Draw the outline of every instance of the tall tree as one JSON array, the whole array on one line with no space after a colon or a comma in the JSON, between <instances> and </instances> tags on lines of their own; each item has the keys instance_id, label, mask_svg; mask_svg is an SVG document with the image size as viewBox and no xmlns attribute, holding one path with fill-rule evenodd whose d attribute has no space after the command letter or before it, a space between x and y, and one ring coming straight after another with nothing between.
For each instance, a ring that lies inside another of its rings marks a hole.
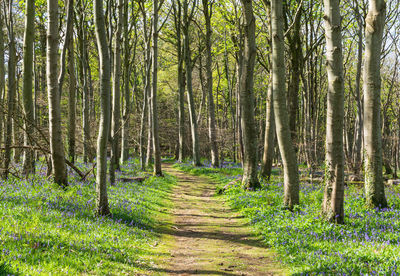
<instances>
[{"instance_id":1,"label":"tall tree","mask_svg":"<svg viewBox=\"0 0 400 276\"><path fill-rule=\"evenodd\" d=\"M58 46L59 40L58 33L58 27L59 19L58 12L59 8L58 4L58 0L47 0L48 6L47 8L49 17L48 22L47 45L47 80L48 94L49 116L49 123L50 145L52 164L52 168L54 176L54 182L64 187L68 185L67 172L65 160L64 147L62 138L61 123L60 93L58 83L57 73L58 65Z\"/></svg>"},{"instance_id":2,"label":"tall tree","mask_svg":"<svg viewBox=\"0 0 400 276\"><path fill-rule=\"evenodd\" d=\"M340 0L324 0L326 52L328 81L327 110L326 145L325 178L325 188L323 206L323 213L326 219L338 223L343 223L344 219L344 165L343 142L344 101L344 85L343 66L342 43L341 25L340 4Z\"/></svg>"},{"instance_id":3,"label":"tall tree","mask_svg":"<svg viewBox=\"0 0 400 276\"><path fill-rule=\"evenodd\" d=\"M131 109L130 92L130 77L131 73L130 64L130 43L131 43L129 35L130 35L130 28L128 22L129 3L128 0L124 0L123 36L124 42L123 46L124 50L124 71L123 78L124 82L123 89L124 92L123 96L124 100L123 113L123 120L121 128L121 156L120 161L125 163L128 159L129 155L129 132L130 126L129 122ZM134 28L135 37L134 37L132 59L134 63L136 59L136 50L138 38L137 33L136 21L136 17L132 13ZM135 90L136 85L135 84L136 80L135 78L133 86Z\"/></svg>"},{"instance_id":4,"label":"tall tree","mask_svg":"<svg viewBox=\"0 0 400 276\"><path fill-rule=\"evenodd\" d=\"M12 121L15 107L16 87L16 51L15 47L13 6L13 1L9 0L7 3L7 10L4 15L8 19L5 20L7 29L8 39L9 44L8 45L9 52L8 59L8 79L7 108L7 112L5 124L5 133L4 144L5 148L4 155L4 168L3 177L7 179L9 172L9 167L11 160L11 154L12 132Z\"/></svg>"},{"instance_id":5,"label":"tall tree","mask_svg":"<svg viewBox=\"0 0 400 276\"><path fill-rule=\"evenodd\" d=\"M188 103L190 122L191 127L192 145L192 152L193 164L196 166L202 165L201 164L199 149L199 144L198 129L197 120L194 101L193 91L192 76L192 61L190 45L190 27L193 17L197 1L193 1L193 5L191 10L189 10L188 0L183 0L183 19L184 53L184 57L186 73L186 82Z\"/></svg>"},{"instance_id":6,"label":"tall tree","mask_svg":"<svg viewBox=\"0 0 400 276\"><path fill-rule=\"evenodd\" d=\"M178 157L177 155L178 162L183 162L184 157L185 153L185 146L184 142L186 133L185 132L185 106L184 108L185 100L185 84L184 61L184 57L182 45L182 7L181 0L173 0L172 4L173 8L174 21L176 36L176 48L177 52L178 72L177 82L178 86L178 97L179 101L178 108Z\"/></svg>"},{"instance_id":7,"label":"tall tree","mask_svg":"<svg viewBox=\"0 0 400 276\"><path fill-rule=\"evenodd\" d=\"M158 119L157 96L158 69L158 37L159 33L158 20L158 13L161 6L159 6L158 0L153 0L153 33L152 31L153 39L152 55L153 57L152 87L151 94L151 110L153 142L154 166L154 175L162 176L161 160L161 156L159 140Z\"/></svg>"},{"instance_id":8,"label":"tall tree","mask_svg":"<svg viewBox=\"0 0 400 276\"><path fill-rule=\"evenodd\" d=\"M272 77L274 110L277 138L284 168L284 205L291 209L295 205L299 204L299 180L296 154L292 143L289 122L288 113L286 103L286 85L285 62L284 53L283 12L282 1L276 0L271 0L271 7L272 43Z\"/></svg>"},{"instance_id":9,"label":"tall tree","mask_svg":"<svg viewBox=\"0 0 400 276\"><path fill-rule=\"evenodd\" d=\"M386 4L384 0L370 0L368 14L366 20L366 26L365 33L366 41L364 67L364 134L365 156L365 188L367 204L371 206L385 208L387 205L385 195L382 171L382 145L381 122L380 111L381 113L381 90L380 61L382 46L382 40L385 23L386 8Z\"/></svg>"},{"instance_id":10,"label":"tall tree","mask_svg":"<svg viewBox=\"0 0 400 276\"><path fill-rule=\"evenodd\" d=\"M120 131L120 96L121 63L121 41L122 37L123 17L123 0L117 0L117 26L114 39L114 60L113 83L112 88L113 92L112 97L112 120L111 127L112 145L111 150L110 173L110 182L113 183L115 182L115 170L119 169Z\"/></svg>"},{"instance_id":11,"label":"tall tree","mask_svg":"<svg viewBox=\"0 0 400 276\"><path fill-rule=\"evenodd\" d=\"M5 76L4 55L4 34L3 30L4 22L3 10L0 6L0 145L3 139L3 134L4 128L3 130L4 116L4 110L5 86Z\"/></svg>"},{"instance_id":12,"label":"tall tree","mask_svg":"<svg viewBox=\"0 0 400 276\"><path fill-rule=\"evenodd\" d=\"M214 106L213 87L212 64L212 44L211 40L212 32L211 20L213 8L213 2L208 0L203 0L203 12L205 20L206 28L205 42L206 46L206 73L207 79L206 84L208 100L209 138L211 145L211 162L214 167L219 167L219 160L217 140L216 133L215 105Z\"/></svg>"},{"instance_id":13,"label":"tall tree","mask_svg":"<svg viewBox=\"0 0 400 276\"><path fill-rule=\"evenodd\" d=\"M23 64L23 88L22 95L25 118L25 122L24 145L27 147L33 147L32 140L34 118L33 95L33 56L34 36L35 4L35 0L27 0L25 6L25 28L24 41ZM23 170L26 175L34 172L34 162L33 149L28 148L24 150L23 166Z\"/></svg>"},{"instance_id":14,"label":"tall tree","mask_svg":"<svg viewBox=\"0 0 400 276\"><path fill-rule=\"evenodd\" d=\"M244 51L242 61L239 91L240 102L242 115L241 120L243 131L243 141L244 147L243 166L244 170L243 174L242 185L248 189L256 189L261 187L257 174L257 134L255 126L254 113L254 97L253 93L254 79L254 72L256 53L255 30L255 18L253 12L252 0L241 0L243 10L244 24L243 22L244 36Z\"/></svg>"},{"instance_id":15,"label":"tall tree","mask_svg":"<svg viewBox=\"0 0 400 276\"><path fill-rule=\"evenodd\" d=\"M110 57L108 48L103 7L103 0L95 0L93 6L94 10L96 38L99 54L100 92L100 112L99 133L97 143L97 164L96 187L96 214L100 216L109 215L110 213L108 204L107 189L107 145L109 132L110 112L110 80L111 76Z\"/></svg>"},{"instance_id":16,"label":"tall tree","mask_svg":"<svg viewBox=\"0 0 400 276\"><path fill-rule=\"evenodd\" d=\"M68 127L68 153L70 161L73 163L75 162L75 148L76 140L75 142L76 128L76 84L75 65L74 40L70 37L68 48L68 62L69 84L69 91L68 108L69 106L68 119L69 122ZM68 8L71 8L73 14L73 0L69 0L69 4ZM71 28L73 27L71 23Z\"/></svg>"}]
</instances>

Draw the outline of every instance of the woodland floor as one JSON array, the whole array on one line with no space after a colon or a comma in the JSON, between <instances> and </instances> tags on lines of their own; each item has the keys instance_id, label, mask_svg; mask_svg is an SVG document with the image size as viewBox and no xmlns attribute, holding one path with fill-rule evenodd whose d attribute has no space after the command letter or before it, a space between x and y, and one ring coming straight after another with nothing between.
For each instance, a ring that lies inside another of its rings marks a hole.
<instances>
[{"instance_id":1,"label":"woodland floor","mask_svg":"<svg viewBox=\"0 0 400 276\"><path fill-rule=\"evenodd\" d=\"M288 274L276 259L276 255L272 250L265 247L259 238L254 235L246 219L230 209L223 201L222 197L215 196L215 185L209 178L190 175L175 169L170 165L166 165L164 171L177 177L177 184L173 190L172 199L174 206L171 212L172 221L166 223L160 228L163 235L165 244L159 247L170 247L171 258L165 263L163 268L157 269L161 274L176 275L283 275Z\"/></svg>"}]
</instances>

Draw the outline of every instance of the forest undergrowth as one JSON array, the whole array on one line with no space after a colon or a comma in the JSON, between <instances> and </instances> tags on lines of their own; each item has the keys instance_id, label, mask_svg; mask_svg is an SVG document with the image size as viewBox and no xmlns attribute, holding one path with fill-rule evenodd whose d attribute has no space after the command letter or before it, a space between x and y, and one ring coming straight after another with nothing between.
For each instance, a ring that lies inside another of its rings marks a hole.
<instances>
[{"instance_id":1,"label":"forest undergrowth","mask_svg":"<svg viewBox=\"0 0 400 276\"><path fill-rule=\"evenodd\" d=\"M135 275L155 268L157 260L165 257L167 253L156 247L160 238L153 230L166 214L162 210L170 207L169 195L176 178L167 175L163 178L150 177L141 182L126 181L129 177L143 175L136 160L129 160L117 174L117 180L125 177L125 181L117 181L114 185L109 187L108 194L112 217L94 217L95 200L95 178L91 174L86 181L82 181L71 172L69 176L69 187L65 192L46 177L46 167L37 163L36 174L26 180L11 176L8 181L0 180L0 275L42 275L51 273L55 275L76 275L80 274L99 275ZM89 171L92 165L78 162L77 166L83 170Z\"/></svg>"},{"instance_id":2,"label":"forest undergrowth","mask_svg":"<svg viewBox=\"0 0 400 276\"><path fill-rule=\"evenodd\" d=\"M310 183L305 180L301 181L300 204L293 212L283 209L283 179L278 170L274 169L270 181L262 180L262 189L255 191L247 191L241 188L240 179L243 171L238 164L226 162L219 168L213 168L207 163L202 167L197 167L184 163L176 163L175 168L198 175L207 175L219 183L215 192L223 191L224 197L234 209L238 210L249 219L254 228L263 238L265 243L278 252L280 260L289 267L294 275L320 274L339 275L398 275L400 271L400 231L400 187L386 187L386 191L389 207L383 210L369 209L365 206L365 199L362 187L354 185L345 186L345 221L343 225L332 224L325 221L321 215L321 207L323 199L323 183Z\"/></svg>"}]
</instances>

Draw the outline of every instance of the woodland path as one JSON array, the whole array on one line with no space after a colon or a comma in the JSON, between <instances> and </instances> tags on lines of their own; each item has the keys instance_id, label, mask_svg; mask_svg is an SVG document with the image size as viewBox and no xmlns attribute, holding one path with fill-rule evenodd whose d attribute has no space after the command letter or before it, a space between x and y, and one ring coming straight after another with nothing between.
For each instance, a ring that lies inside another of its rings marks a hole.
<instances>
[{"instance_id":1,"label":"woodland path","mask_svg":"<svg viewBox=\"0 0 400 276\"><path fill-rule=\"evenodd\" d=\"M252 232L246 219L230 209L223 201L222 197L215 196L215 185L209 178L190 175L173 168L171 164L165 164L164 170L168 173L176 176L178 181L172 195L174 206L171 212L172 218L171 224L165 229L163 234L168 235L171 258L166 263L164 268L159 270L164 275L286 275L287 273L276 259L273 251L265 247L260 240Z\"/></svg>"}]
</instances>

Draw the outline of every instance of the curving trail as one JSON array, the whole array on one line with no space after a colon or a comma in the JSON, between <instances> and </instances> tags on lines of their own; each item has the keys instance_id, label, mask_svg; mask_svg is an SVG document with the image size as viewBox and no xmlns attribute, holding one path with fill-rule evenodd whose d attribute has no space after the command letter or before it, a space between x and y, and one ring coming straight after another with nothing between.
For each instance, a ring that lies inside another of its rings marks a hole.
<instances>
[{"instance_id":1,"label":"curving trail","mask_svg":"<svg viewBox=\"0 0 400 276\"><path fill-rule=\"evenodd\" d=\"M165 171L177 177L178 181L172 196L174 207L172 211L172 224L164 229L164 234L170 236L171 258L159 272L168 275L284 275L288 274L277 260L274 252L264 246L260 240L251 231L246 219L234 212L223 202L222 197L214 197L215 185L208 178L189 175L175 169L170 165L166 164Z\"/></svg>"}]
</instances>

